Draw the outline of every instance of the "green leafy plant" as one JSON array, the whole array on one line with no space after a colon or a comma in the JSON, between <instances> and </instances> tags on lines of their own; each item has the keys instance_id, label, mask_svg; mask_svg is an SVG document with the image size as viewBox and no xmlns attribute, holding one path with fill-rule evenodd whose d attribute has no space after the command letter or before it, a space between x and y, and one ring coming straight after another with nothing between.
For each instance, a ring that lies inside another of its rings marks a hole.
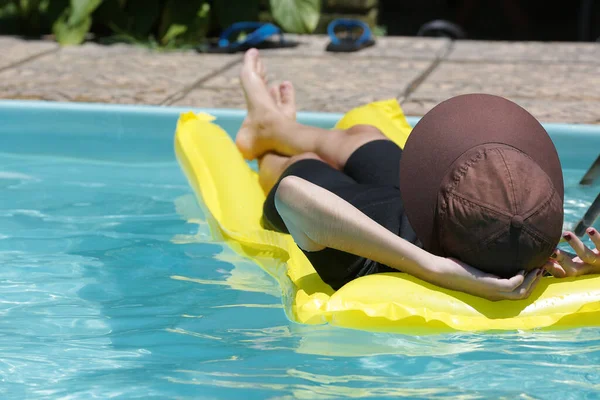
<instances>
[{"instance_id":1,"label":"green leafy plant","mask_svg":"<svg viewBox=\"0 0 600 400\"><path fill-rule=\"evenodd\" d=\"M45 5L44 3L50 1L30 0L0 0L0 32L4 33L13 34L33 35L42 30L40 26L41 25L39 9Z\"/></svg>"},{"instance_id":2,"label":"green leafy plant","mask_svg":"<svg viewBox=\"0 0 600 400\"><path fill-rule=\"evenodd\" d=\"M108 38L136 43L144 43L153 47L169 48L196 45L205 40L210 32L217 33L236 21L258 21L261 2L268 2L273 19L278 24L287 32L300 33L310 33L316 28L320 14L320 0L0 0L0 33L19 34L30 36L36 36L53 33L57 41L63 45L78 45L91 36L104 41Z\"/></svg>"},{"instance_id":3,"label":"green leafy plant","mask_svg":"<svg viewBox=\"0 0 600 400\"><path fill-rule=\"evenodd\" d=\"M286 31L296 33L312 33L316 28L319 21L321 5L320 0L270 0L271 12L275 21Z\"/></svg>"},{"instance_id":4,"label":"green leafy plant","mask_svg":"<svg viewBox=\"0 0 600 400\"><path fill-rule=\"evenodd\" d=\"M92 25L92 13L96 10L103 0L70 0L69 4L63 11L53 25L52 30L56 37L59 43L67 45L79 44L84 40Z\"/></svg>"},{"instance_id":5,"label":"green leafy plant","mask_svg":"<svg viewBox=\"0 0 600 400\"><path fill-rule=\"evenodd\" d=\"M200 41L204 39L209 28L211 7L203 0L187 0L185 6L179 0L168 0L163 11L157 35L160 43L165 46L169 45L191 43Z\"/></svg>"}]
</instances>

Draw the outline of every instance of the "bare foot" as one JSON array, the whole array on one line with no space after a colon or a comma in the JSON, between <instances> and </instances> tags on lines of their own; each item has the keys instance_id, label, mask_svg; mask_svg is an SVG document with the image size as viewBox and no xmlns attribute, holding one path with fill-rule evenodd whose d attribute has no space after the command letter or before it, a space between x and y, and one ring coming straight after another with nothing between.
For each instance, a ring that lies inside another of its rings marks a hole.
<instances>
[{"instance_id":1,"label":"bare foot","mask_svg":"<svg viewBox=\"0 0 600 400\"><path fill-rule=\"evenodd\" d=\"M289 119L296 120L296 114L295 91L293 86L291 82L285 81L278 85L274 85L269 88L269 92L282 114Z\"/></svg>"},{"instance_id":2,"label":"bare foot","mask_svg":"<svg viewBox=\"0 0 600 400\"><path fill-rule=\"evenodd\" d=\"M289 112L284 113L278 104L279 100L283 109L283 98L286 97L286 104L289 104L289 88L285 88L285 97L280 90L280 96L273 95L267 87L265 75L265 68L256 49L251 49L246 52L240 78L246 101L248 113L236 137L236 143L244 158L251 160L259 157L269 150L269 135L272 127L279 120L288 116Z\"/></svg>"},{"instance_id":3,"label":"bare foot","mask_svg":"<svg viewBox=\"0 0 600 400\"><path fill-rule=\"evenodd\" d=\"M259 182L265 193L266 196L279 179L291 157L281 155L271 151L267 151L258 159L259 171ZM295 120L296 116L295 91L291 83L286 81L278 85L274 85L268 89L272 98L283 115L288 119Z\"/></svg>"},{"instance_id":4,"label":"bare foot","mask_svg":"<svg viewBox=\"0 0 600 400\"><path fill-rule=\"evenodd\" d=\"M296 120L296 107L295 90L291 82L285 81L279 85L279 94L280 100L279 107L282 112L286 117L291 119Z\"/></svg>"}]
</instances>

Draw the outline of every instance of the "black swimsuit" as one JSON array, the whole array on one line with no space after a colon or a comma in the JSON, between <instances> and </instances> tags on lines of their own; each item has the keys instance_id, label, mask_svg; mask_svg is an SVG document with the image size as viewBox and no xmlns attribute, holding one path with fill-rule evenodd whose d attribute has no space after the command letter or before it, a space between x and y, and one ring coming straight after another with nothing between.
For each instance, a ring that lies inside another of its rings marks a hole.
<instances>
[{"instance_id":1,"label":"black swimsuit","mask_svg":"<svg viewBox=\"0 0 600 400\"><path fill-rule=\"evenodd\" d=\"M300 177L334 193L348 202L375 221L400 237L421 247L417 238L405 215L399 187L399 168L402 150L390 140L376 140L363 145L350 156L342 172L319 160L309 159L298 161L285 170L280 180L289 175ZM396 271L390 267L362 257L330 248L314 252L303 251L321 278L335 290L352 280L361 276L378 273ZM274 199L278 184L270 192L264 204L263 221L265 228L288 233L287 229L276 208Z\"/></svg>"}]
</instances>

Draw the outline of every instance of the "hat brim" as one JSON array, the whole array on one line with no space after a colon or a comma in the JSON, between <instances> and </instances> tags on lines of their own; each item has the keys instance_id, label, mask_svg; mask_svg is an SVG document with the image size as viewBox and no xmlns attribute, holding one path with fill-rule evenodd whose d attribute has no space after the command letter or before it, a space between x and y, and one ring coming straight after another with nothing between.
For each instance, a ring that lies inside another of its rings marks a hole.
<instances>
[{"instance_id":1,"label":"hat brim","mask_svg":"<svg viewBox=\"0 0 600 400\"><path fill-rule=\"evenodd\" d=\"M407 218L425 249L435 254L442 255L435 227L438 194L442 180L450 171L450 166L464 153L473 147L488 143L498 143L508 145L518 149L533 159L549 177L560 197L564 199L564 186L561 166L555 146L543 126L527 111L513 102L498 96L483 94L468 94L454 97L439 104L427 113L417 124L410 135L404 148L400 164L400 188Z\"/></svg>"}]
</instances>

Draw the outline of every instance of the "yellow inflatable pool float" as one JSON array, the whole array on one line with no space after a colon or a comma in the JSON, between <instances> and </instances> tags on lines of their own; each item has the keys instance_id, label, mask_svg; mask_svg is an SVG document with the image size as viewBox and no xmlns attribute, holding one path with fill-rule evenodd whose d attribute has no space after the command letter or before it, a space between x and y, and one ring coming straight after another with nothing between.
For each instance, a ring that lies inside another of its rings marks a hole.
<instances>
[{"instance_id":1,"label":"yellow inflatable pool float","mask_svg":"<svg viewBox=\"0 0 600 400\"><path fill-rule=\"evenodd\" d=\"M214 122L215 118L207 114L189 112L180 116L175 137L175 149L180 164L205 210L213 235L224 241L242 256L252 259L280 283L287 317L295 322L307 324L328 324L349 328L417 334L461 331L555 329L590 326L600 326L600 276L588 276L572 279L544 278L528 300L493 302L462 293L439 288L403 273L378 274L362 277L349 283L336 292L323 282L289 235L266 230L261 227L262 208L265 196L258 182L258 177L241 156L229 135ZM359 124L375 125L402 148L411 130L397 102L390 100L370 104L350 111L337 124L337 128L346 128Z\"/></svg>"}]
</instances>

